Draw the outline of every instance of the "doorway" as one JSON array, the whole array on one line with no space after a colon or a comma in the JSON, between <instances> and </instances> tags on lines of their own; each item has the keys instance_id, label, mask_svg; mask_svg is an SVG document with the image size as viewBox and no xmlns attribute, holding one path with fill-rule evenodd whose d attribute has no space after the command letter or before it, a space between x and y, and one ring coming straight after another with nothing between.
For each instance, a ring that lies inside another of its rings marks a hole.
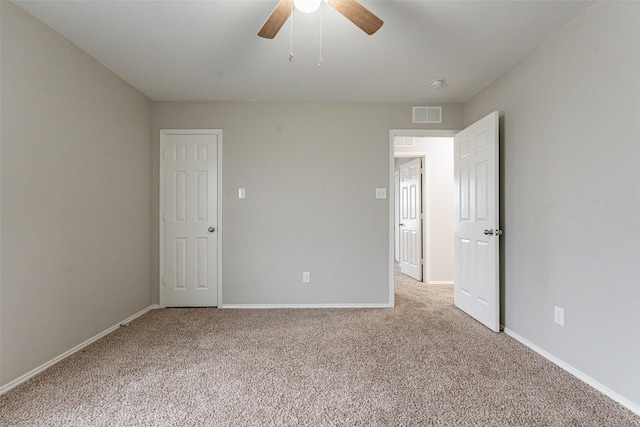
<instances>
[{"instance_id":1,"label":"doorway","mask_svg":"<svg viewBox=\"0 0 640 427\"><path fill-rule=\"evenodd\" d=\"M453 217L454 229L451 241L454 246L452 261L454 272L454 302L456 306L495 332L500 332L499 251L499 236L503 235L499 227L499 208L500 204L499 185L499 111L494 111L461 131L412 131L390 130L390 162L392 172L396 151L404 151L397 146L403 146L405 152L416 151L416 140L422 137L438 136L451 137L454 152L452 157L454 192L453 215L448 215L447 221ZM389 272L394 273L393 227L394 221L390 219ZM435 221L431 218L423 229L430 231L424 241L431 245ZM434 206L428 193L425 199L429 201L429 207L425 210L426 216L439 212L443 206ZM393 275L389 283L390 303L394 302L394 280ZM389 180L395 200L394 175L391 171ZM437 187L429 182L427 193ZM438 162L427 161L427 169ZM390 204L390 213L394 214L393 204ZM406 144L411 137L413 144Z\"/></svg>"},{"instance_id":2,"label":"doorway","mask_svg":"<svg viewBox=\"0 0 640 427\"><path fill-rule=\"evenodd\" d=\"M402 181L400 170L401 166L412 159L420 159L422 163L420 183L422 187L421 196L421 231L419 235L422 255L421 259L422 275L421 281L426 284L454 284L453 226L454 222L453 197L454 192L453 177L453 131L401 130L392 130L389 135L392 154L391 179L393 185L392 196L393 228L391 269L395 268L395 262L400 261L403 248L407 247L402 241L402 226L403 222L397 219L401 206L401 191L398 181Z\"/></svg>"}]
</instances>

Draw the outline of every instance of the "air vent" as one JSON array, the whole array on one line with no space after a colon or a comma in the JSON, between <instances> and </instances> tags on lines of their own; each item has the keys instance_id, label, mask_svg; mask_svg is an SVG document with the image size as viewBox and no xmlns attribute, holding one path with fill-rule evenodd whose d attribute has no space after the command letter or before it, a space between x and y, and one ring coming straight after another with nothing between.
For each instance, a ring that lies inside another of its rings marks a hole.
<instances>
[{"instance_id":1,"label":"air vent","mask_svg":"<svg viewBox=\"0 0 640 427\"><path fill-rule=\"evenodd\" d=\"M442 123L442 107L420 106L414 106L412 112L412 119L413 123Z\"/></svg>"},{"instance_id":2,"label":"air vent","mask_svg":"<svg viewBox=\"0 0 640 427\"><path fill-rule=\"evenodd\" d=\"M394 146L399 147L415 147L415 139L412 137L403 137L398 136L394 137Z\"/></svg>"}]
</instances>

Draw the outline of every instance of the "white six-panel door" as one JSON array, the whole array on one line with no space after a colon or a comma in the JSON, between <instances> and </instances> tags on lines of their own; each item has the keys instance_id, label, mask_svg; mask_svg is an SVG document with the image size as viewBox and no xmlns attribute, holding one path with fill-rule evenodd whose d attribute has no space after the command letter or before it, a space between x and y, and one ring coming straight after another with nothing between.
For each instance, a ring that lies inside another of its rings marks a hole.
<instances>
[{"instance_id":1,"label":"white six-panel door","mask_svg":"<svg viewBox=\"0 0 640 427\"><path fill-rule=\"evenodd\" d=\"M172 307L217 306L218 302L218 149L220 132L201 130L190 131L172 130L162 130L161 135L161 148L163 176L161 202L165 203L161 210L161 232L163 284L161 305Z\"/></svg>"},{"instance_id":2,"label":"white six-panel door","mask_svg":"<svg viewBox=\"0 0 640 427\"><path fill-rule=\"evenodd\" d=\"M421 159L419 158L405 164L400 167L400 262L401 272L421 282L423 277L422 260L422 204L421 195L422 187L421 183L422 179L421 172L422 166Z\"/></svg>"},{"instance_id":3,"label":"white six-panel door","mask_svg":"<svg viewBox=\"0 0 640 427\"><path fill-rule=\"evenodd\" d=\"M394 260L399 263L400 261L400 198L400 176L399 171L395 171L394 174Z\"/></svg>"},{"instance_id":4,"label":"white six-panel door","mask_svg":"<svg viewBox=\"0 0 640 427\"><path fill-rule=\"evenodd\" d=\"M455 135L454 141L454 179L456 191L455 202L455 278L454 293L455 305L497 333L500 329L499 308L499 232L498 149L498 112L494 112Z\"/></svg>"}]
</instances>

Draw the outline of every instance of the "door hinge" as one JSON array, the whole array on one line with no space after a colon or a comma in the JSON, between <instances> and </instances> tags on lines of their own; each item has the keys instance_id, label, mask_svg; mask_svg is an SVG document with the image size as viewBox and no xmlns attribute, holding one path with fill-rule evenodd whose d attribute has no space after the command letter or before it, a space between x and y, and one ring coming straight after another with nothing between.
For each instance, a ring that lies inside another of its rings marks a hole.
<instances>
[{"instance_id":1,"label":"door hinge","mask_svg":"<svg viewBox=\"0 0 640 427\"><path fill-rule=\"evenodd\" d=\"M166 212L163 212L162 217L162 221L165 222L166 222Z\"/></svg>"}]
</instances>

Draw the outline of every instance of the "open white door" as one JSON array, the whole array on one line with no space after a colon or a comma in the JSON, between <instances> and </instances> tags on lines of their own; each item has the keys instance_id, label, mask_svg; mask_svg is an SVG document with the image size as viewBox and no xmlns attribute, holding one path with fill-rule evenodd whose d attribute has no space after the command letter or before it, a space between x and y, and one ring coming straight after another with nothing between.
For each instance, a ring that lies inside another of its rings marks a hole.
<instances>
[{"instance_id":1,"label":"open white door","mask_svg":"<svg viewBox=\"0 0 640 427\"><path fill-rule=\"evenodd\" d=\"M394 235L394 260L399 263L400 261L400 198L400 178L399 171L395 171L394 174Z\"/></svg>"},{"instance_id":2,"label":"open white door","mask_svg":"<svg viewBox=\"0 0 640 427\"><path fill-rule=\"evenodd\" d=\"M422 178L421 174L422 166L422 159L418 158L407 163L400 167L400 262L401 272L419 281L423 280L422 257L422 202L421 198L422 188Z\"/></svg>"},{"instance_id":3,"label":"open white door","mask_svg":"<svg viewBox=\"0 0 640 427\"><path fill-rule=\"evenodd\" d=\"M494 112L457 134L454 139L455 226L455 274L454 297L456 306L495 332L500 332L499 271L499 195L498 112Z\"/></svg>"},{"instance_id":4,"label":"open white door","mask_svg":"<svg viewBox=\"0 0 640 427\"><path fill-rule=\"evenodd\" d=\"M161 303L166 307L218 306L218 156L220 132L213 130L161 130L161 137L161 193L161 250L161 268L163 275L163 289Z\"/></svg>"}]
</instances>

